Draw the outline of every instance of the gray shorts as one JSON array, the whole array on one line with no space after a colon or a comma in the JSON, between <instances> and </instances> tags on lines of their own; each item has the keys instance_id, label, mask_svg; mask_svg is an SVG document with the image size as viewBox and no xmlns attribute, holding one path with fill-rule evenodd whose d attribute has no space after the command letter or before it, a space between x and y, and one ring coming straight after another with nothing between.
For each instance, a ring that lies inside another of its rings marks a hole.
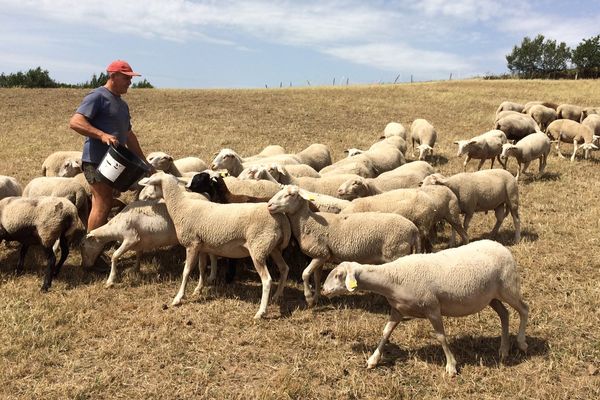
<instances>
[{"instance_id":1,"label":"gray shorts","mask_svg":"<svg viewBox=\"0 0 600 400\"><path fill-rule=\"evenodd\" d=\"M84 175L84 176L89 184L100 183L98 182L103 182L102 178L97 170L97 168L99 164L86 162L82 162L82 168Z\"/></svg>"}]
</instances>

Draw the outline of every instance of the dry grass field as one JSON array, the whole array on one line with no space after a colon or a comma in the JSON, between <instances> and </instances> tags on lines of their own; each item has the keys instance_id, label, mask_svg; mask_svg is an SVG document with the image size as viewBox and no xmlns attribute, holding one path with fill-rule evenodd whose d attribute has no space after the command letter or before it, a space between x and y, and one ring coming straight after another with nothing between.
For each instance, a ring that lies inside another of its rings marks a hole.
<instances>
[{"instance_id":1,"label":"dry grass field","mask_svg":"<svg viewBox=\"0 0 600 400\"><path fill-rule=\"evenodd\" d=\"M590 160L559 160L553 150L544 176L529 175L519 184L523 241L514 245L512 218L504 220L498 240L509 247L519 263L524 297L530 308L527 355L516 348L517 313L511 309L511 351L507 363L499 364L500 321L490 307L473 316L444 320L450 344L458 363L459 375L451 379L444 374L445 357L427 320L404 321L393 334L378 369L366 370L366 360L378 343L389 309L383 297L365 293L323 300L315 309L306 309L300 284L291 279L281 306L270 304L266 320L252 321L260 300L260 281L255 273L245 270L233 285L221 281L196 298L190 295L181 307L167 307L178 288L185 254L179 248L145 255L140 275L130 272L134 255L124 258L120 283L110 290L103 287L107 275L81 270L79 251L74 249L48 294L39 293L43 271L41 252L30 251L24 277L11 274L18 258L17 247L0 244L0 398L151 399L395 399L399 398L508 399L600 399L600 212L599 155ZM395 119L407 126L418 116L430 120L439 133L434 166L447 176L462 171L453 141L491 130L496 107L503 100L517 101L542 100L600 107L600 81L484 81L474 80L393 85L249 90L132 90L125 96L132 111L134 128L146 152L161 150L178 157L194 155L208 161L220 148L229 147L246 156L257 152L268 144L280 144L293 153L316 141L329 145L336 160L346 147L367 147L376 140L386 123ZM82 137L67 129L67 123L86 90L1 90L0 95L0 174L16 176L23 185L39 174L44 157L56 150L81 149ZM485 239L494 222L493 213L475 215L469 233L472 240ZM445 248L449 234L446 230L434 249ZM570 156L571 146L562 146ZM538 172L535 162L529 172ZM509 168L515 173L514 159Z\"/></svg>"}]
</instances>

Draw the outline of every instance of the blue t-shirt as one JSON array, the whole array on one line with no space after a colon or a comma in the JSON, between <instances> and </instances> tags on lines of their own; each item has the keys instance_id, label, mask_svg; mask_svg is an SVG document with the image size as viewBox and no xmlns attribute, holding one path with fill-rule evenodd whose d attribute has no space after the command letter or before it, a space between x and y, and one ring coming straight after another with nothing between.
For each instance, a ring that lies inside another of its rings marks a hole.
<instances>
[{"instance_id":1,"label":"blue t-shirt","mask_svg":"<svg viewBox=\"0 0 600 400\"><path fill-rule=\"evenodd\" d=\"M120 144L127 145L127 133L131 130L130 115L127 103L118 96L113 94L106 87L99 87L87 94L75 112L84 115L92 126L117 137ZM100 163L105 154L108 150L108 146L98 139L93 139L86 136L83 148L82 161L94 163Z\"/></svg>"}]
</instances>

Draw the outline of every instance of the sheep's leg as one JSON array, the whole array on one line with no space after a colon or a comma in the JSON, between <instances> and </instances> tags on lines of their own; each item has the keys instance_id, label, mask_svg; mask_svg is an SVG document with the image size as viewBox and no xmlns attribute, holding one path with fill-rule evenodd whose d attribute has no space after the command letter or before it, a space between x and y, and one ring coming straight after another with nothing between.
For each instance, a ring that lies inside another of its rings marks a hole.
<instances>
[{"instance_id":1,"label":"sheep's leg","mask_svg":"<svg viewBox=\"0 0 600 400\"><path fill-rule=\"evenodd\" d=\"M199 254L198 266L199 270L199 274L198 283L195 289L194 288L193 296L196 296L200 294L202 289L204 285L204 277L206 270L206 257L207 253L201 252ZM212 269L211 271L211 276L212 274ZM216 267L215 269L215 273L216 271ZM212 253L211 256L213 256Z\"/></svg>"},{"instance_id":2,"label":"sheep's leg","mask_svg":"<svg viewBox=\"0 0 600 400\"><path fill-rule=\"evenodd\" d=\"M578 149L577 140L575 139L574 138L573 143L574 147L572 155L570 160L572 163L575 159L576 153Z\"/></svg>"},{"instance_id":3,"label":"sheep's leg","mask_svg":"<svg viewBox=\"0 0 600 400\"><path fill-rule=\"evenodd\" d=\"M468 230L468 227L473 216L473 214L469 214L467 213L464 218L463 225L465 232Z\"/></svg>"},{"instance_id":4,"label":"sheep's leg","mask_svg":"<svg viewBox=\"0 0 600 400\"><path fill-rule=\"evenodd\" d=\"M442 346L446 359L446 366L445 368L447 373L452 376L456 375L457 372L456 367L456 361L453 355L448 346L445 333L441 314L438 308L435 312L427 316L434 329L436 338Z\"/></svg>"},{"instance_id":5,"label":"sheep's leg","mask_svg":"<svg viewBox=\"0 0 600 400\"><path fill-rule=\"evenodd\" d=\"M560 148L561 143L560 136L557 141L556 148L558 155L558 157L563 159L565 158L563 154L561 153Z\"/></svg>"},{"instance_id":6,"label":"sheep's leg","mask_svg":"<svg viewBox=\"0 0 600 400\"><path fill-rule=\"evenodd\" d=\"M503 290L502 296L501 300L507 303L519 313L520 319L519 331L517 337L517 342L518 346L521 351L526 352L528 347L526 340L525 331L528 319L529 309L528 305L523 301L518 291L513 290L507 291L508 290Z\"/></svg>"},{"instance_id":7,"label":"sheep's leg","mask_svg":"<svg viewBox=\"0 0 600 400\"><path fill-rule=\"evenodd\" d=\"M19 258L15 272L18 276L24 273L24 265L25 257L27 253L29 247L30 246L25 244L21 244L21 246L19 254Z\"/></svg>"},{"instance_id":8,"label":"sheep's leg","mask_svg":"<svg viewBox=\"0 0 600 400\"><path fill-rule=\"evenodd\" d=\"M463 164L463 171L466 172L468 162L472 159L471 158L469 155L467 155Z\"/></svg>"},{"instance_id":9,"label":"sheep's leg","mask_svg":"<svg viewBox=\"0 0 600 400\"><path fill-rule=\"evenodd\" d=\"M478 164L477 169L477 171L479 171L483 165L486 160L487 159L481 159ZM492 160L492 167L493 165L493 158Z\"/></svg>"},{"instance_id":10,"label":"sheep's leg","mask_svg":"<svg viewBox=\"0 0 600 400\"><path fill-rule=\"evenodd\" d=\"M275 262L278 267L280 274L280 276L277 289L272 298L273 302L277 301L283 297L283 291L285 287L287 281L287 277L289 272L289 267L286 262L281 253L279 249L274 249L271 254L271 256Z\"/></svg>"},{"instance_id":11,"label":"sheep's leg","mask_svg":"<svg viewBox=\"0 0 600 400\"><path fill-rule=\"evenodd\" d=\"M401 315L396 309L392 308L391 313L389 319L384 328L382 337L379 343L377 348L374 352L369 358L367 362L367 368L370 369L375 367L379 362L381 358L382 354L383 348L388 341L393 331L397 326L401 319Z\"/></svg>"},{"instance_id":12,"label":"sheep's leg","mask_svg":"<svg viewBox=\"0 0 600 400\"><path fill-rule=\"evenodd\" d=\"M545 169L547 159L546 155L542 155L539 159L539 171L540 175L543 174L543 173Z\"/></svg>"},{"instance_id":13,"label":"sheep's leg","mask_svg":"<svg viewBox=\"0 0 600 400\"><path fill-rule=\"evenodd\" d=\"M532 161L529 161L525 162L520 170L521 173L524 174L525 174L531 162ZM518 176L517 179L518 181Z\"/></svg>"},{"instance_id":14,"label":"sheep's leg","mask_svg":"<svg viewBox=\"0 0 600 400\"><path fill-rule=\"evenodd\" d=\"M322 279L322 273L323 263L320 267L315 269L313 274L313 278L315 289L315 290L312 302L313 305L316 305L320 296L320 290Z\"/></svg>"},{"instance_id":15,"label":"sheep's leg","mask_svg":"<svg viewBox=\"0 0 600 400\"><path fill-rule=\"evenodd\" d=\"M41 286L41 291L46 292L48 291L52 283L52 279L54 275L54 270L56 263L56 257L52 247L48 248L44 248L47 259L47 265L44 279L42 287Z\"/></svg>"},{"instance_id":16,"label":"sheep's leg","mask_svg":"<svg viewBox=\"0 0 600 400\"><path fill-rule=\"evenodd\" d=\"M497 299L493 299L490 303L490 307L494 309L500 318L501 324L501 341L499 353L500 353L500 360L503 361L508 357L509 349L509 315L508 311L501 301Z\"/></svg>"},{"instance_id":17,"label":"sheep's leg","mask_svg":"<svg viewBox=\"0 0 600 400\"><path fill-rule=\"evenodd\" d=\"M62 233L60 237L60 247L61 255L59 260L54 269L53 276L54 277L58 276L59 273L62 266L66 260L69 254L69 244L67 239L64 235L64 233Z\"/></svg>"},{"instance_id":18,"label":"sheep's leg","mask_svg":"<svg viewBox=\"0 0 600 400\"><path fill-rule=\"evenodd\" d=\"M496 223L493 228L490 234L494 239L498 233L500 227L506 215L505 205L503 204L502 204L495 209Z\"/></svg>"},{"instance_id":19,"label":"sheep's leg","mask_svg":"<svg viewBox=\"0 0 600 400\"><path fill-rule=\"evenodd\" d=\"M134 246L137 242L125 237L120 247L115 250L111 258L111 270L108 278L105 284L105 287L108 288L112 287L114 284L118 274L117 268L117 264L121 256L127 251Z\"/></svg>"},{"instance_id":20,"label":"sheep's leg","mask_svg":"<svg viewBox=\"0 0 600 400\"><path fill-rule=\"evenodd\" d=\"M267 306L269 297L272 280L266 265L266 259L263 257L259 258L252 254L251 255L252 259L256 270L259 274L262 284L262 294L259 309L255 315L253 319L259 319L263 317L266 313Z\"/></svg>"},{"instance_id":21,"label":"sheep's leg","mask_svg":"<svg viewBox=\"0 0 600 400\"><path fill-rule=\"evenodd\" d=\"M311 276L315 270L322 267L323 263L320 259L313 259L305 269L302 274L303 283L304 287L304 292L305 298L309 307L312 307L314 304L313 297L312 293L310 289L309 282Z\"/></svg>"},{"instance_id":22,"label":"sheep's leg","mask_svg":"<svg viewBox=\"0 0 600 400\"><path fill-rule=\"evenodd\" d=\"M455 233L459 233L463 245L469 243L469 239L466 230L460 222L459 218L455 216L450 216L444 219L453 227L452 232L450 240L450 247L454 247L456 243Z\"/></svg>"},{"instance_id":23,"label":"sheep's leg","mask_svg":"<svg viewBox=\"0 0 600 400\"><path fill-rule=\"evenodd\" d=\"M177 294L173 300L171 304L173 306L180 305L182 300L185 295L185 290L189 274L194 266L196 266L198 262L198 258L199 254L197 246L196 246L186 248L186 259L184 269L182 276L182 280L180 288Z\"/></svg>"},{"instance_id":24,"label":"sheep's leg","mask_svg":"<svg viewBox=\"0 0 600 400\"><path fill-rule=\"evenodd\" d=\"M518 208L513 205L510 205L510 212L512 216L515 229L515 235L514 240L517 244L520 240L520 235L521 231L520 224L520 220L518 212Z\"/></svg>"},{"instance_id":25,"label":"sheep's leg","mask_svg":"<svg viewBox=\"0 0 600 400\"><path fill-rule=\"evenodd\" d=\"M213 254L209 254L211 269L211 271L207 281L208 284L212 284L216 281L217 271L218 266L217 257Z\"/></svg>"},{"instance_id":26,"label":"sheep's leg","mask_svg":"<svg viewBox=\"0 0 600 400\"><path fill-rule=\"evenodd\" d=\"M507 169L506 166L507 163L503 162L500 156L501 155L497 155L496 157L498 161L503 168L503 169ZM492 157L492 164L491 169L493 168L494 160ZM508 157L507 160L508 162Z\"/></svg>"}]
</instances>

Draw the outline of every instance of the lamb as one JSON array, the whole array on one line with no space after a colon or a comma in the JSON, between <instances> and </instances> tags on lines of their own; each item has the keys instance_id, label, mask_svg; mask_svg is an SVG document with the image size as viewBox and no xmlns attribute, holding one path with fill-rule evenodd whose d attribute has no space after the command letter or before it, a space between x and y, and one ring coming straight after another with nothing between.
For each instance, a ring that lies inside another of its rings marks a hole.
<instances>
[{"instance_id":1,"label":"lamb","mask_svg":"<svg viewBox=\"0 0 600 400\"><path fill-rule=\"evenodd\" d=\"M81 163L82 151L58 151L49 155L42 164L42 176L57 176L72 177L81 172Z\"/></svg>"},{"instance_id":2,"label":"lamb","mask_svg":"<svg viewBox=\"0 0 600 400\"><path fill-rule=\"evenodd\" d=\"M525 173L531 162L536 159L539 159L539 173L543 174L547 161L547 157L550 151L551 143L546 134L540 133L535 133L525 137L515 144L505 143L502 148L501 158L505 160L504 168L507 169L508 157L515 157L518 164L516 179L518 180L521 173Z\"/></svg>"},{"instance_id":3,"label":"lamb","mask_svg":"<svg viewBox=\"0 0 600 400\"><path fill-rule=\"evenodd\" d=\"M432 155L434 146L437 138L437 133L431 124L424 119L417 119L412 122L410 130L411 132L411 138L413 150L413 154L414 156L415 145L415 141L420 145L416 147L419 151L419 160L425 160L426 156Z\"/></svg>"},{"instance_id":4,"label":"lamb","mask_svg":"<svg viewBox=\"0 0 600 400\"><path fill-rule=\"evenodd\" d=\"M503 131L505 133L507 140L519 140L531 133L538 132L540 131L539 126L532 117L526 114L515 114L506 116L498 120L495 124L494 129Z\"/></svg>"},{"instance_id":5,"label":"lamb","mask_svg":"<svg viewBox=\"0 0 600 400\"><path fill-rule=\"evenodd\" d=\"M17 180L13 177L9 176L0 175L0 200L5 197L18 196L22 196L22 190L21 186Z\"/></svg>"},{"instance_id":6,"label":"lamb","mask_svg":"<svg viewBox=\"0 0 600 400\"><path fill-rule=\"evenodd\" d=\"M157 170L162 170L175 176L180 177L186 172L201 171L206 170L208 167L207 163L197 157L186 157L178 160L174 160L173 157L163 152L152 152L147 157L148 162Z\"/></svg>"},{"instance_id":7,"label":"lamb","mask_svg":"<svg viewBox=\"0 0 600 400\"><path fill-rule=\"evenodd\" d=\"M263 158L249 162L244 162L240 156L235 151L226 148L221 150L212 161L210 168L213 170L227 170L231 176L236 177L248 166L273 162L277 162L284 165L293 164L300 164L299 158L293 155L288 154L268 157Z\"/></svg>"},{"instance_id":8,"label":"lamb","mask_svg":"<svg viewBox=\"0 0 600 400\"><path fill-rule=\"evenodd\" d=\"M83 225L87 227L90 206L88 196L86 190L75 178L59 177L37 177L30 181L23 190L23 197L52 196L65 198L72 202L77 208L78 215Z\"/></svg>"},{"instance_id":9,"label":"lamb","mask_svg":"<svg viewBox=\"0 0 600 400\"><path fill-rule=\"evenodd\" d=\"M557 119L557 113L554 109L540 105L534 105L528 110L527 114L531 116L536 122L539 126L541 131L545 132L547 128L550 123Z\"/></svg>"},{"instance_id":10,"label":"lamb","mask_svg":"<svg viewBox=\"0 0 600 400\"><path fill-rule=\"evenodd\" d=\"M446 220L461 237L463 244L468 244L469 240L460 220L460 209L456 195L447 187L435 185L429 185L418 188L397 189L373 196L355 199L340 212L343 214L361 212L388 212L397 213L407 218L415 224L419 230L422 247L425 252L432 252L431 240L435 235L435 227L438 222ZM452 234L450 246L454 246L454 234Z\"/></svg>"},{"instance_id":11,"label":"lamb","mask_svg":"<svg viewBox=\"0 0 600 400\"><path fill-rule=\"evenodd\" d=\"M560 104L556 110L557 114L557 119L569 119L577 122L581 121L582 113L584 108L580 106L569 104Z\"/></svg>"},{"instance_id":12,"label":"lamb","mask_svg":"<svg viewBox=\"0 0 600 400\"><path fill-rule=\"evenodd\" d=\"M64 198L45 196L35 198L17 197L6 197L0 201L0 241L17 241L21 243L19 258L16 269L17 274L22 274L26 254L30 245L42 245L47 259L47 265L41 290L48 291L51 286L53 278L57 276L69 253L69 246L84 229L78 217L76 208L71 202ZM56 263L56 257L52 246L58 241L60 248L60 259Z\"/></svg>"},{"instance_id":13,"label":"lamb","mask_svg":"<svg viewBox=\"0 0 600 400\"><path fill-rule=\"evenodd\" d=\"M497 235L499 228L508 212L512 215L515 231L514 241L518 243L520 239L519 196L517 182L510 172L502 169L492 169L473 172L463 172L447 178L440 174L431 174L422 181L423 186L431 184L443 185L451 189L457 197L462 212L465 216L463 224L464 229L468 232L468 227L474 213L478 211L494 210L497 221L491 232L492 238Z\"/></svg>"},{"instance_id":14,"label":"lamb","mask_svg":"<svg viewBox=\"0 0 600 400\"><path fill-rule=\"evenodd\" d=\"M549 125L546 133L552 139L557 141L556 147L559 158L564 158L560 150L560 146L561 142L571 143L572 141L574 147L570 162L574 162L576 154L579 148L584 151L584 158L587 159L591 150L597 150L598 148L594 143L594 132L587 126L569 119L560 119L553 122ZM579 143L583 143L579 147Z\"/></svg>"},{"instance_id":15,"label":"lamb","mask_svg":"<svg viewBox=\"0 0 600 400\"><path fill-rule=\"evenodd\" d=\"M398 122L389 122L384 129L383 134L380 138L387 138L395 136L401 137L402 139L406 141L407 140L405 127L400 123Z\"/></svg>"},{"instance_id":16,"label":"lamb","mask_svg":"<svg viewBox=\"0 0 600 400\"><path fill-rule=\"evenodd\" d=\"M320 275L323 264L327 262L354 261L384 263L418 250L419 246L419 232L414 224L400 215L387 213L359 213L347 215L313 212L309 206L309 201L302 197L299 189L294 186L287 186L274 196L268 203L268 210L274 215L286 214L289 219L294 237L298 242L303 253L309 256L313 259L303 272L304 294L310 308L318 301L320 282ZM313 296L309 286L309 279L314 273L315 291Z\"/></svg>"},{"instance_id":17,"label":"lamb","mask_svg":"<svg viewBox=\"0 0 600 400\"><path fill-rule=\"evenodd\" d=\"M432 166L424 161L414 161L403 165L391 171L386 172L375 178L371 179L353 176L343 182L337 187L336 196L348 200L352 200L358 197L365 197L383 193L391 190L404 188L417 187L425 177L435 172Z\"/></svg>"},{"instance_id":18,"label":"lamb","mask_svg":"<svg viewBox=\"0 0 600 400\"><path fill-rule=\"evenodd\" d=\"M260 318L265 316L272 280L266 265L266 259L270 254L280 270L280 281L274 296L274 301L282 295L289 269L281 254L282 250L288 245L291 234L289 222L283 215L271 215L264 203L249 204L219 204L206 201L186 198L179 188L175 177L164 173L158 173L139 182L143 185L153 185L161 187L168 212L174 223L178 240L186 249L186 261L180 288L171 305L179 305L184 296L188 277L192 267L198 264L199 251L224 257L237 258L252 257L254 265L261 278L263 288L260 306L254 318ZM205 272L200 270L201 275Z\"/></svg>"},{"instance_id":19,"label":"lamb","mask_svg":"<svg viewBox=\"0 0 600 400\"><path fill-rule=\"evenodd\" d=\"M330 272L323 286L323 294L328 297L358 290L364 290L384 295L391 306L391 313L377 348L367 361L367 368L374 368L381 359L383 349L393 331L404 316L428 319L433 327L436 339L440 342L446 357L445 371L451 376L457 374L456 361L448 346L442 316L457 317L475 314L489 305L500 317L501 324L500 359L505 361L509 352L509 313L503 303L507 303L519 313L520 321L517 343L520 350L526 352L527 346L525 332L530 307L522 299L518 266L510 251L499 243L488 240L481 240L467 245L430 254L418 254L407 256L383 265L363 265L353 262L343 262Z\"/></svg>"},{"instance_id":20,"label":"lamb","mask_svg":"<svg viewBox=\"0 0 600 400\"><path fill-rule=\"evenodd\" d=\"M490 168L493 168L495 158L497 158L500 164L503 165L500 155L502 151L503 144L507 142L505 134L500 130L492 130L467 140L454 141L454 144L458 144L458 151L457 156L467 155L463 164L463 171L466 171L467 164L472 158L481 160L480 161L476 170L480 170L484 162L489 159L491 160L491 164Z\"/></svg>"},{"instance_id":21,"label":"lamb","mask_svg":"<svg viewBox=\"0 0 600 400\"><path fill-rule=\"evenodd\" d=\"M507 101L503 101L500 105L496 111L496 115L503 111L514 111L519 112L519 113L523 111L524 106L523 104Z\"/></svg>"}]
</instances>

